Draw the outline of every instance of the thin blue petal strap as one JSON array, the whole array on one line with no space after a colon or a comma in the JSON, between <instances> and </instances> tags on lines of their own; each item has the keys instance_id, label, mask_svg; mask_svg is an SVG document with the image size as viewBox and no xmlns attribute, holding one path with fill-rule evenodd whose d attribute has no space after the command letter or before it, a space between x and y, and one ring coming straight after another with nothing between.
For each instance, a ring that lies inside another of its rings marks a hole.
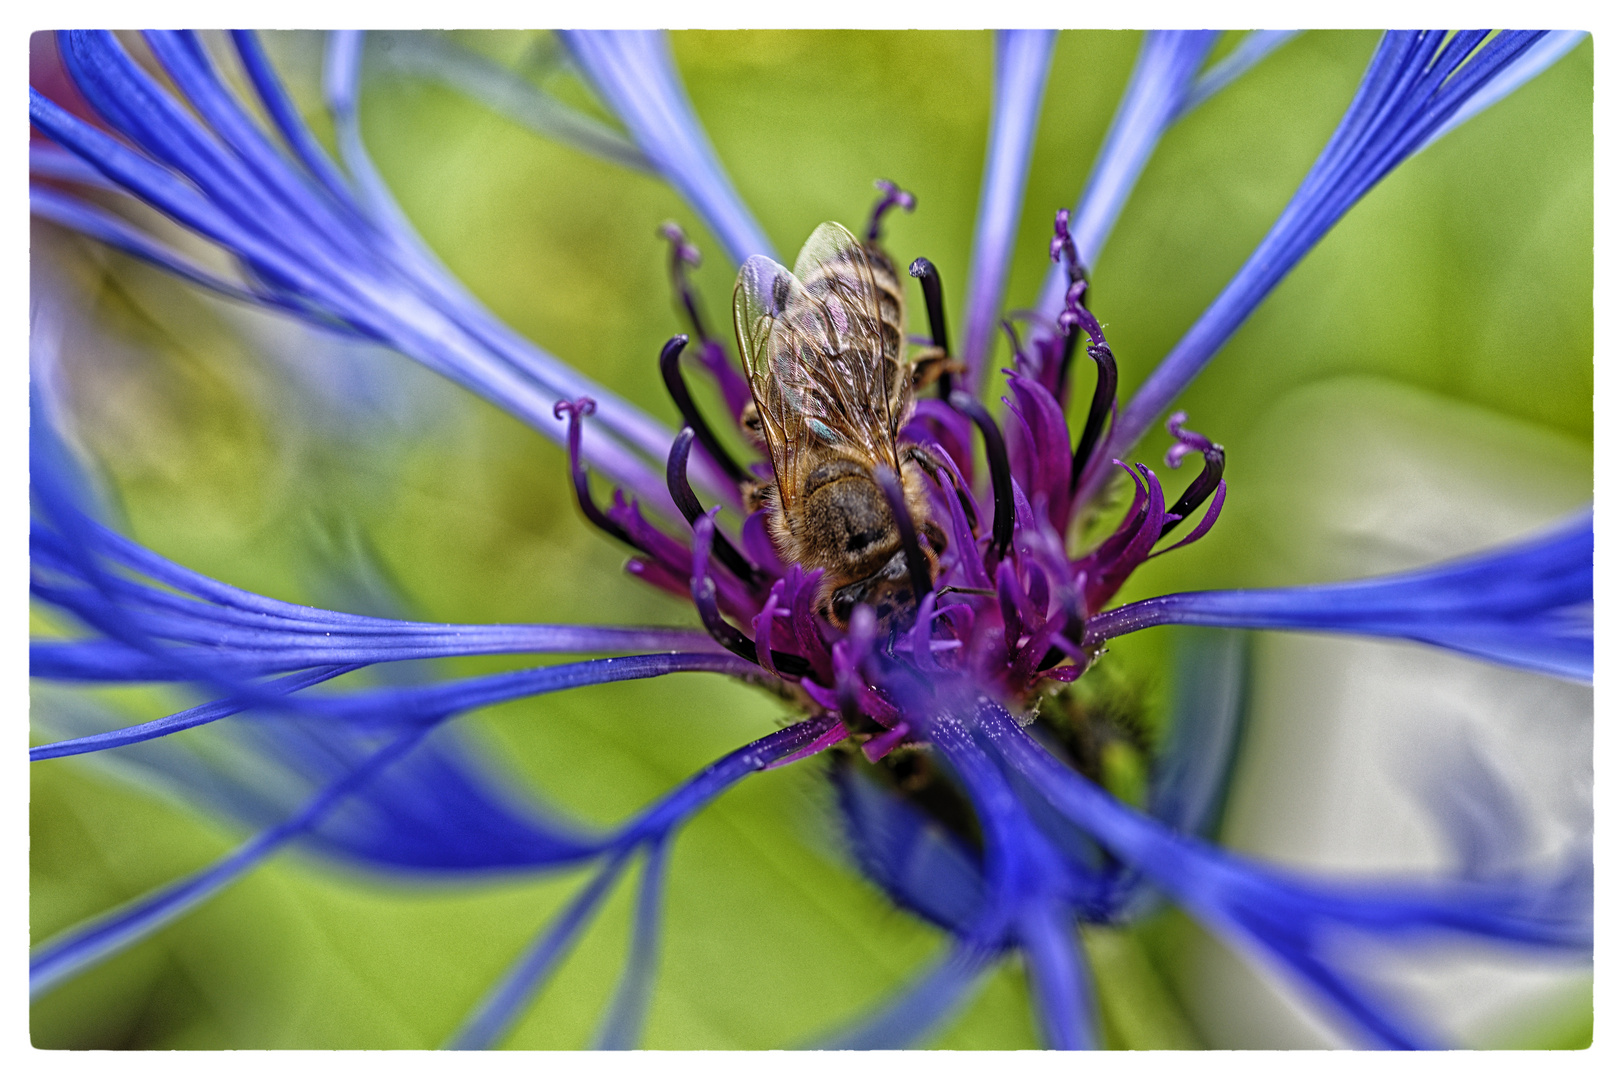
<instances>
[{"instance_id":1,"label":"thin blue petal strap","mask_svg":"<svg viewBox=\"0 0 1623 1080\"><path fill-rule=\"evenodd\" d=\"M1590 681L1593 675L1593 518L1587 512L1551 532L1519 544L1418 571L1367 580L1287 588L1183 593L1154 598L1101 613L1089 624L1089 632L1105 639L1153 625L1172 624L1323 631L1410 639L1496 662L1576 681Z\"/></svg>"},{"instance_id":2,"label":"thin blue petal strap","mask_svg":"<svg viewBox=\"0 0 1623 1080\"><path fill-rule=\"evenodd\" d=\"M396 737L342 778L318 794L298 814L267 831L209 867L163 887L127 905L68 930L32 950L30 961L30 994L36 997L77 973L116 954L151 935L211 897L260 863L289 841L311 829L348 798L418 744L429 728L424 727Z\"/></svg>"},{"instance_id":3,"label":"thin blue petal strap","mask_svg":"<svg viewBox=\"0 0 1623 1080\"><path fill-rule=\"evenodd\" d=\"M451 1050L485 1050L495 1046L555 973L592 917L598 910L626 865L626 856L622 854L608 860L576 896L540 933L533 944L474 1008L444 1045Z\"/></svg>"},{"instance_id":4,"label":"thin blue petal strap","mask_svg":"<svg viewBox=\"0 0 1623 1080\"><path fill-rule=\"evenodd\" d=\"M966 366L965 383L978 387L981 369L996 328L1027 183L1035 134L1052 58L1056 32L1040 30L1006 30L996 35L992 114L966 292L965 325L960 357Z\"/></svg>"},{"instance_id":5,"label":"thin blue petal strap","mask_svg":"<svg viewBox=\"0 0 1623 1080\"><path fill-rule=\"evenodd\" d=\"M41 761L127 746L202 725L240 713L246 706L233 700L225 699L198 706L155 720L94 735L79 737L31 747L29 753L29 761ZM358 669L359 665L339 665L319 668L275 680L269 687L273 692L293 693Z\"/></svg>"},{"instance_id":6,"label":"thin blue petal strap","mask_svg":"<svg viewBox=\"0 0 1623 1080\"><path fill-rule=\"evenodd\" d=\"M1135 67L1071 220L1070 230L1083 266L1093 267L1153 151L1185 102L1194 78L1217 37L1213 31L1150 31L1145 34ZM1055 320L1063 309L1069 282L1064 264L1051 268L1036 308Z\"/></svg>"},{"instance_id":7,"label":"thin blue petal strap","mask_svg":"<svg viewBox=\"0 0 1623 1080\"><path fill-rule=\"evenodd\" d=\"M980 709L980 734L992 753L1037 796L1096 838L1211 929L1268 953L1320 992L1370 1040L1380 1045L1417 1046L1431 1041L1402 1022L1378 994L1356 986L1340 968L1351 934L1384 938L1463 933L1487 940L1578 953L1591 949L1593 937L1592 862L1586 850L1565 853L1558 868L1490 880L1446 879L1330 885L1252 863L1175 832L1120 802L1052 757L1000 707L989 705Z\"/></svg>"},{"instance_id":8,"label":"thin blue petal strap","mask_svg":"<svg viewBox=\"0 0 1623 1080\"><path fill-rule=\"evenodd\" d=\"M698 211L736 265L757 254L776 259L775 251L727 177L714 150L697 119L677 73L667 37L661 31L572 31L558 31L577 65L626 126L636 144L672 186Z\"/></svg>"},{"instance_id":9,"label":"thin blue petal strap","mask_svg":"<svg viewBox=\"0 0 1623 1080\"><path fill-rule=\"evenodd\" d=\"M1028 964L1028 977L1045 1044L1053 1050L1088 1050L1098 1047L1097 1019L1089 969L1083 956L1076 916L1071 912L1054 905L1041 905L1029 911L1018 923L1016 932Z\"/></svg>"},{"instance_id":10,"label":"thin blue petal strap","mask_svg":"<svg viewBox=\"0 0 1623 1080\"><path fill-rule=\"evenodd\" d=\"M913 1047L949 1020L973 995L988 972L994 954L969 944L957 943L947 948L943 956L907 985L892 999L850 1029L832 1036L818 1044L821 1049L840 1050L902 1049Z\"/></svg>"},{"instance_id":11,"label":"thin blue petal strap","mask_svg":"<svg viewBox=\"0 0 1623 1080\"><path fill-rule=\"evenodd\" d=\"M430 79L457 90L511 120L543 136L590 155L639 172L654 173L654 166L634 144L607 126L569 106L522 75L460 45L441 32L373 32L368 35L374 61L391 72L421 79Z\"/></svg>"},{"instance_id":12,"label":"thin blue petal strap","mask_svg":"<svg viewBox=\"0 0 1623 1080\"><path fill-rule=\"evenodd\" d=\"M651 1000L658 957L663 898L669 863L670 839L663 839L651 845L642 872L627 961L613 999L594 1042L594 1048L601 1050L629 1050L638 1047Z\"/></svg>"},{"instance_id":13,"label":"thin blue petal strap","mask_svg":"<svg viewBox=\"0 0 1623 1080\"><path fill-rule=\"evenodd\" d=\"M1094 458L1101 463L1128 456L1131 448L1274 288L1361 197L1493 85L1500 96L1514 88L1496 81L1514 71L1524 81L1537 71L1515 65L1545 36L1544 32L1503 31L1485 40L1486 31L1447 34L1436 32L1390 32L1384 35L1336 132L1266 236L1231 281L1145 381L1121 412L1104 451ZM1107 477L1106 468L1090 468L1079 489L1083 498L1094 496Z\"/></svg>"},{"instance_id":14,"label":"thin blue petal strap","mask_svg":"<svg viewBox=\"0 0 1623 1080\"><path fill-rule=\"evenodd\" d=\"M1248 33L1231 52L1200 75L1193 83L1179 108L1175 120L1181 118L1230 84L1280 47L1300 34L1301 30L1255 30Z\"/></svg>"}]
</instances>

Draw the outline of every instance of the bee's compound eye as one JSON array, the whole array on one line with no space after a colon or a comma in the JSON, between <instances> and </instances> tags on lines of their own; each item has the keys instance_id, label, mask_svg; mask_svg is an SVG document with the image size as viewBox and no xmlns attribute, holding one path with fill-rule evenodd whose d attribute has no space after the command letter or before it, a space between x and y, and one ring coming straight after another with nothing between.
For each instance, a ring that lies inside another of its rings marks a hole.
<instances>
[{"instance_id":1,"label":"bee's compound eye","mask_svg":"<svg viewBox=\"0 0 1623 1080\"><path fill-rule=\"evenodd\" d=\"M836 594L832 601L831 608L836 621L843 624L848 622L855 605L854 598L848 595Z\"/></svg>"}]
</instances>

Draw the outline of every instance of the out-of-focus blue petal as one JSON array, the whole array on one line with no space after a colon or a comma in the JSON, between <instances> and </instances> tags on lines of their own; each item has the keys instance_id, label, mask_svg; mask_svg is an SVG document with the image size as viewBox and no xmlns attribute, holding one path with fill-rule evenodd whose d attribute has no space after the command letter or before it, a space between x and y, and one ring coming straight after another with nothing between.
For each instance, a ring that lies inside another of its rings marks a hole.
<instances>
[{"instance_id":1,"label":"out-of-focus blue petal","mask_svg":"<svg viewBox=\"0 0 1623 1080\"><path fill-rule=\"evenodd\" d=\"M1046 753L1002 708L988 704L980 710L980 732L1000 761L1044 798L1217 933L1262 949L1318 991L1373 1043L1394 1047L1426 1045L1430 1040L1402 1020L1397 1010L1342 971L1349 946L1360 933L1387 939L1463 933L1492 941L1569 951L1592 949L1592 868L1584 853L1571 853L1556 870L1486 881L1462 879L1328 885L1253 864L1180 834L1121 803Z\"/></svg>"},{"instance_id":2,"label":"out-of-focus blue petal","mask_svg":"<svg viewBox=\"0 0 1623 1080\"><path fill-rule=\"evenodd\" d=\"M1150 31L1145 34L1135 68L1071 220L1070 230L1083 266L1093 266L1151 154L1185 102L1194 78L1218 35L1212 31ZM1069 281L1063 264L1051 268L1036 308L1053 320L1062 312Z\"/></svg>"},{"instance_id":3,"label":"out-of-focus blue petal","mask_svg":"<svg viewBox=\"0 0 1623 1080\"><path fill-rule=\"evenodd\" d=\"M1018 931L1029 971L1028 980L1032 989L1037 1015L1046 1045L1052 1049L1071 1050L1093 1049L1098 1045L1091 982L1085 959L1080 955L1081 942L1074 914L1056 907L1035 909L1019 921Z\"/></svg>"},{"instance_id":4,"label":"out-of-focus blue petal","mask_svg":"<svg viewBox=\"0 0 1623 1080\"><path fill-rule=\"evenodd\" d=\"M602 850L602 836L541 803L448 728L382 773L309 830L301 840L326 856L387 872L434 875L501 872L549 867L579 860ZM315 795L365 761L381 743L376 737L307 720L271 725L240 725L217 729L205 743L157 740L98 755L89 762L126 782L175 797L256 830L269 829L293 815ZM43 695L35 710L37 723L48 730L70 735L107 726L107 710L87 707L83 701Z\"/></svg>"},{"instance_id":5,"label":"out-of-focus blue petal","mask_svg":"<svg viewBox=\"0 0 1623 1080\"><path fill-rule=\"evenodd\" d=\"M907 802L862 775L856 767L839 767L832 771L847 839L858 866L899 905L944 928L967 934L985 903L985 886L978 864L962 846Z\"/></svg>"},{"instance_id":6,"label":"out-of-focus blue petal","mask_svg":"<svg viewBox=\"0 0 1623 1080\"><path fill-rule=\"evenodd\" d=\"M1551 31L1469 98L1457 112L1422 144L1421 150L1430 145L1467 120L1499 101L1542 72L1590 36L1584 31Z\"/></svg>"},{"instance_id":7,"label":"out-of-focus blue petal","mask_svg":"<svg viewBox=\"0 0 1623 1080\"><path fill-rule=\"evenodd\" d=\"M630 141L600 122L568 106L521 75L463 47L444 34L428 32L383 32L368 34L368 50L373 61L388 70L408 76L432 79L462 92L504 116L541 135L597 157L639 172L654 172L653 164Z\"/></svg>"},{"instance_id":8,"label":"out-of-focus blue petal","mask_svg":"<svg viewBox=\"0 0 1623 1080\"><path fill-rule=\"evenodd\" d=\"M671 835L704 806L749 774L761 770L815 741L837 721L830 718L798 723L757 740L718 759L619 829L603 847L610 855L601 870L474 1010L446 1045L453 1049L481 1049L494 1045L552 975L585 924L597 908L639 844L663 849ZM639 905L639 917L657 901L663 854L651 855L653 899ZM639 960L634 947L630 962ZM610 1027L618 1023L611 1012ZM633 988L641 996L647 992Z\"/></svg>"},{"instance_id":9,"label":"out-of-focus blue petal","mask_svg":"<svg viewBox=\"0 0 1623 1080\"><path fill-rule=\"evenodd\" d=\"M1197 592L1157 597L1102 613L1090 624L1090 632L1108 638L1149 626L1171 623L1257 629L1296 629L1404 638L1450 649L1498 663L1578 681L1589 681L1593 674L1593 515L1586 513L1553 531L1517 545L1418 571L1361 581L1276 589Z\"/></svg>"},{"instance_id":10,"label":"out-of-focus blue petal","mask_svg":"<svg viewBox=\"0 0 1623 1080\"><path fill-rule=\"evenodd\" d=\"M966 291L965 324L960 356L966 366L965 381L978 387L981 368L993 336L1006 287L1008 270L1025 192L1036 128L1051 62L1056 32L1032 30L998 31L996 38L992 116Z\"/></svg>"},{"instance_id":11,"label":"out-of-focus blue petal","mask_svg":"<svg viewBox=\"0 0 1623 1080\"><path fill-rule=\"evenodd\" d=\"M305 315L302 310L271 294L256 292L222 278L121 218L94 205L55 189L35 184L30 188L30 207L32 215L81 233L169 272L189 282L235 300L277 309L300 316Z\"/></svg>"},{"instance_id":12,"label":"out-of-focus blue petal","mask_svg":"<svg viewBox=\"0 0 1623 1080\"><path fill-rule=\"evenodd\" d=\"M1189 630L1189 637L1180 641L1175 661L1176 671L1169 743L1156 761L1149 782L1146 804L1150 813L1179 832L1206 836L1214 823L1237 746L1246 705L1248 651L1243 633Z\"/></svg>"},{"instance_id":13,"label":"out-of-focus blue petal","mask_svg":"<svg viewBox=\"0 0 1623 1080\"><path fill-rule=\"evenodd\" d=\"M671 185L696 209L736 265L755 254L776 258L773 248L726 175L710 142L699 123L677 73L666 36L660 31L572 31L559 32L577 65L626 126L635 142Z\"/></svg>"},{"instance_id":14,"label":"out-of-focus blue petal","mask_svg":"<svg viewBox=\"0 0 1623 1080\"><path fill-rule=\"evenodd\" d=\"M148 722L30 747L29 761L41 761L127 746L202 725L240 713L248 705L227 699L204 704ZM293 693L358 669L360 664L316 668L284 677L267 684L266 690L276 693ZM165 675L153 671L151 681L161 681ZM138 676L131 681L150 681ZM39 670L31 673L38 677Z\"/></svg>"},{"instance_id":15,"label":"out-of-focus blue petal","mask_svg":"<svg viewBox=\"0 0 1623 1080\"><path fill-rule=\"evenodd\" d=\"M484 997L445 1044L447 1050L481 1050L493 1048L510 1028L520 1013L555 972L599 908L625 866L626 856L622 855L606 862L568 906L547 925L527 952Z\"/></svg>"},{"instance_id":16,"label":"out-of-focus blue petal","mask_svg":"<svg viewBox=\"0 0 1623 1080\"><path fill-rule=\"evenodd\" d=\"M961 942L948 949L943 957L910 983L874 1015L867 1016L853 1029L836 1035L819 1044L820 1048L841 1050L904 1049L915 1045L949 1019L971 995L983 979L995 954Z\"/></svg>"},{"instance_id":17,"label":"out-of-focus blue petal","mask_svg":"<svg viewBox=\"0 0 1623 1080\"><path fill-rule=\"evenodd\" d=\"M669 860L670 840L661 840L651 846L643 869L626 966L594 1045L595 1050L624 1050L636 1048L640 1040L652 993L658 952L663 898Z\"/></svg>"},{"instance_id":18,"label":"out-of-focus blue petal","mask_svg":"<svg viewBox=\"0 0 1623 1080\"><path fill-rule=\"evenodd\" d=\"M1248 33L1231 52L1195 79L1178 110L1175 120L1196 108L1287 42L1300 34L1300 30L1255 30Z\"/></svg>"},{"instance_id":19,"label":"out-of-focus blue petal","mask_svg":"<svg viewBox=\"0 0 1623 1080\"><path fill-rule=\"evenodd\" d=\"M196 116L131 60L112 34L70 31L60 38L63 61L86 98L136 149L119 142L31 91L30 119L38 129L122 188L242 260L254 278L256 301L326 328L336 325L398 350L487 398L558 440L565 427L550 411L557 400L589 396L598 402L597 423L587 431L586 451L593 463L654 505L665 505L669 494L648 459L664 460L672 436L662 425L555 360L502 325L440 267L397 212L374 173L356 174L366 196L359 199L297 120L262 56L239 34L239 51L266 107L297 160L275 147L227 89L194 36L155 31L148 39ZM701 468L698 481L712 486L716 479Z\"/></svg>"},{"instance_id":20,"label":"out-of-focus blue petal","mask_svg":"<svg viewBox=\"0 0 1623 1080\"><path fill-rule=\"evenodd\" d=\"M347 798L418 743L427 729L399 735L308 803L302 811L266 832L206 869L163 887L134 902L64 932L32 950L30 962L30 993L39 995L79 971L138 942L207 899L257 865L284 844L312 828Z\"/></svg>"},{"instance_id":21,"label":"out-of-focus blue petal","mask_svg":"<svg viewBox=\"0 0 1623 1080\"><path fill-rule=\"evenodd\" d=\"M1103 451L1094 458L1107 467L1090 468L1080 491L1090 498L1105 480L1111 459L1127 457L1132 447L1271 291L1358 200L1506 73L1516 69L1524 80L1536 72L1515 66L1546 34L1541 31L1503 31L1488 39L1488 31L1462 31L1451 36L1439 31L1385 34L1341 123L1276 222L1241 269L1123 408Z\"/></svg>"}]
</instances>

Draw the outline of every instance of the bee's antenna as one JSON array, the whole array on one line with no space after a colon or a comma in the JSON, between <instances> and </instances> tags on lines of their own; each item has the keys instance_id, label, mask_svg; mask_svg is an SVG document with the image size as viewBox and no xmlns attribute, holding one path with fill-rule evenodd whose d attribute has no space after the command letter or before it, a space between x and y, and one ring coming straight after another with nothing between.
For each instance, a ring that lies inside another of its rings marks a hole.
<instances>
[{"instance_id":1,"label":"bee's antenna","mask_svg":"<svg viewBox=\"0 0 1623 1080\"><path fill-rule=\"evenodd\" d=\"M914 595L914 604L920 604L931 590L932 582L928 564L920 547L916 529L897 474L886 466L880 465L875 470L876 479L889 505L898 529Z\"/></svg>"},{"instance_id":2,"label":"bee's antenna","mask_svg":"<svg viewBox=\"0 0 1623 1080\"><path fill-rule=\"evenodd\" d=\"M934 345L946 356L951 355L939 272L928 258L921 257L914 260L909 269L910 275L918 279L924 296ZM943 371L938 380L940 398L949 399L954 389L951 372Z\"/></svg>"},{"instance_id":3,"label":"bee's antenna","mask_svg":"<svg viewBox=\"0 0 1623 1080\"><path fill-rule=\"evenodd\" d=\"M990 414L978 400L963 391L953 391L948 402L956 410L970 418L980 430L985 444L988 466L994 490L994 521L991 553L995 553L995 561L1002 561L1012 541L1015 514L1012 477L1005 444L1001 432Z\"/></svg>"},{"instance_id":4,"label":"bee's antenna","mask_svg":"<svg viewBox=\"0 0 1623 1080\"><path fill-rule=\"evenodd\" d=\"M703 514L703 509L687 478L687 462L695 434L692 428L684 427L674 441L667 462L666 476L668 489L677 507L689 524L693 526ZM712 551L725 567L743 582L750 585L761 584L759 571L746 559L720 530L716 528L712 535Z\"/></svg>"},{"instance_id":5,"label":"bee's antenna","mask_svg":"<svg viewBox=\"0 0 1623 1080\"><path fill-rule=\"evenodd\" d=\"M676 334L662 347L659 362L662 378L687 427L691 428L705 450L735 484L742 487L753 479L721 445L697 408L686 385L678 360L689 339L685 334Z\"/></svg>"}]
</instances>

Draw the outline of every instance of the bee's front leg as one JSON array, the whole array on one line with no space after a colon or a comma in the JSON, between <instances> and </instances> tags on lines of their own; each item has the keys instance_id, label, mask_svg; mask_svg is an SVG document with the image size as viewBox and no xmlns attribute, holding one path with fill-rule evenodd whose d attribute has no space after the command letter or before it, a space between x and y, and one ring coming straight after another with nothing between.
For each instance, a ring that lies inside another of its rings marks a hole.
<instances>
[{"instance_id":1,"label":"bee's front leg","mask_svg":"<svg viewBox=\"0 0 1623 1080\"><path fill-rule=\"evenodd\" d=\"M769 451L759 410L753 399L745 405L740 415L739 421L747 436L753 445L764 454Z\"/></svg>"},{"instance_id":2,"label":"bee's front leg","mask_svg":"<svg viewBox=\"0 0 1623 1080\"><path fill-rule=\"evenodd\" d=\"M912 383L915 394L934 383L946 374L961 374L965 369L963 362L950 356L938 346L931 345L922 347L912 357Z\"/></svg>"}]
</instances>

